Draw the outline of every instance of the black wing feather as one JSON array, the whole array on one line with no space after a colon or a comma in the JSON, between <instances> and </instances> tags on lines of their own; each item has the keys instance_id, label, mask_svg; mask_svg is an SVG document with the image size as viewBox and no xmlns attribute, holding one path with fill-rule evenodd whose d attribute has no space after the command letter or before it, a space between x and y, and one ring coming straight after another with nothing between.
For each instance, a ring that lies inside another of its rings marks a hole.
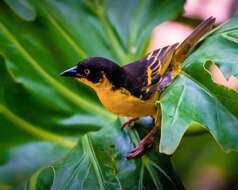
<instances>
[{"instance_id":1,"label":"black wing feather","mask_svg":"<svg viewBox=\"0 0 238 190\"><path fill-rule=\"evenodd\" d=\"M149 99L157 90L161 91L167 86L168 86L177 74L173 71L179 72L181 64L187 56L191 48L198 42L201 37L211 30L215 21L215 17L210 17L197 26L191 34L177 47L178 44L171 45L154 51L145 56L144 59L134 62L123 67L128 76L129 80L131 81L129 86L127 86L127 90L128 88L132 94L144 100Z\"/></svg>"},{"instance_id":2,"label":"black wing feather","mask_svg":"<svg viewBox=\"0 0 238 190\"><path fill-rule=\"evenodd\" d=\"M171 61L172 56L178 44L173 44L175 45L168 46L158 49L157 49L150 53L146 55L143 59L129 64L123 67L126 72L129 76L133 82L133 87L132 91L134 92L134 95L144 100L148 99L156 92L158 88L158 84L167 69L168 68Z\"/></svg>"}]
</instances>

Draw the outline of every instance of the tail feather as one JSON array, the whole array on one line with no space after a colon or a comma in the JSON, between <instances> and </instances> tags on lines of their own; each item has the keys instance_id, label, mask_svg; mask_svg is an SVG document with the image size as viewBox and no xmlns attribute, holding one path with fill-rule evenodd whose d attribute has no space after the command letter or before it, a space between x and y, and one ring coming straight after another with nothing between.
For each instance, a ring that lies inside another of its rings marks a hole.
<instances>
[{"instance_id":1,"label":"tail feather","mask_svg":"<svg viewBox=\"0 0 238 190\"><path fill-rule=\"evenodd\" d=\"M189 51L201 38L203 36L207 33L212 29L215 22L215 18L214 17L210 17L204 21L196 27L192 33L179 45L175 52L174 57L174 66L178 66L180 65L182 61L184 61L187 56Z\"/></svg>"},{"instance_id":2,"label":"tail feather","mask_svg":"<svg viewBox=\"0 0 238 190\"><path fill-rule=\"evenodd\" d=\"M160 76L163 76L164 74L167 70L172 60L175 50L178 45L178 43L177 43L175 44L174 44L170 46L169 45L166 49L166 52L162 55L160 59L161 63L160 67L158 69L158 71L157 71Z\"/></svg>"},{"instance_id":3,"label":"tail feather","mask_svg":"<svg viewBox=\"0 0 238 190\"><path fill-rule=\"evenodd\" d=\"M215 17L209 17L208 19L204 21L196 27L192 33L179 45L175 44L172 46L170 48L163 60L162 59L163 64L160 69L158 73L162 76L158 84L158 88L159 92L162 92L166 87L170 85L174 78L180 73L181 69L181 63L184 61L192 47L194 47L197 42L207 33L211 30L215 21ZM172 67L168 67L168 65L170 66Z\"/></svg>"}]
</instances>

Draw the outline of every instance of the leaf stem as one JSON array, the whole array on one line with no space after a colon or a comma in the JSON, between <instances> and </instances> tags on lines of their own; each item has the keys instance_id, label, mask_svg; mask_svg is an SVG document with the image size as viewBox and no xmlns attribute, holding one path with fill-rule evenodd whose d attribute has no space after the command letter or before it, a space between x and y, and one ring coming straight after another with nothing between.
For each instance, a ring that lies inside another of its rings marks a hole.
<instances>
[{"instance_id":1,"label":"leaf stem","mask_svg":"<svg viewBox=\"0 0 238 190\"><path fill-rule=\"evenodd\" d=\"M153 181L156 188L156 189L161 190L163 190L164 189L162 185L158 179L154 174L154 172L155 172L153 167L151 163L150 163L151 161L147 158L149 157L142 157L142 160L145 165L145 166Z\"/></svg>"},{"instance_id":2,"label":"leaf stem","mask_svg":"<svg viewBox=\"0 0 238 190\"><path fill-rule=\"evenodd\" d=\"M142 165L143 166L146 168L151 177L153 181L155 186L156 186L156 189L162 189L162 185L159 183L158 182L155 178L153 174L154 171L153 170L151 167L150 159L145 155L142 155L141 159ZM139 140L140 140L139 136L136 131L135 131L132 129L128 129L129 134L132 142L134 143L132 144L138 144Z\"/></svg>"},{"instance_id":3,"label":"leaf stem","mask_svg":"<svg viewBox=\"0 0 238 190\"><path fill-rule=\"evenodd\" d=\"M135 44L135 40L137 39L138 33L138 25L140 21L141 13L143 13L144 7L145 9L146 1L144 0L140 0L140 2L137 6L136 8L130 24L131 28L130 26L129 33L128 44L129 54L132 55L131 49Z\"/></svg>"},{"instance_id":4,"label":"leaf stem","mask_svg":"<svg viewBox=\"0 0 238 190\"><path fill-rule=\"evenodd\" d=\"M121 45L112 28L112 26L106 15L106 1L104 1L102 5L100 5L96 2L95 4L91 3L88 1L86 1L86 4L91 11L97 16L98 16L99 20L101 23L104 30L109 38L111 42L112 43L110 43L113 49L116 53L118 58L122 65L127 63L129 58L124 50Z\"/></svg>"},{"instance_id":5,"label":"leaf stem","mask_svg":"<svg viewBox=\"0 0 238 190\"><path fill-rule=\"evenodd\" d=\"M105 16L103 12L105 11L100 11L98 14L99 20L100 18L101 23L111 42L111 45L112 47L116 52L120 62L122 63L120 64L126 64L128 60L128 59L125 52L124 51L121 46L112 29L107 17Z\"/></svg>"},{"instance_id":6,"label":"leaf stem","mask_svg":"<svg viewBox=\"0 0 238 190\"><path fill-rule=\"evenodd\" d=\"M81 139L82 139L82 144L84 148L82 149L86 150L86 152L89 156L95 171L98 181L100 188L100 190L104 190L105 189L103 176L102 171L97 160L90 137L87 133L86 135L83 135Z\"/></svg>"},{"instance_id":7,"label":"leaf stem","mask_svg":"<svg viewBox=\"0 0 238 190\"><path fill-rule=\"evenodd\" d=\"M52 11L47 11L47 9L41 5L43 4L36 1L41 10L43 11L48 19L51 23L59 32L63 37L72 47L79 55L81 58L85 58L89 56L75 41L72 37L67 31L67 30L64 29L54 17L48 13ZM50 5L52 8L54 7L50 4ZM48 3L50 3L49 1Z\"/></svg>"},{"instance_id":8,"label":"leaf stem","mask_svg":"<svg viewBox=\"0 0 238 190\"><path fill-rule=\"evenodd\" d=\"M41 139L45 139L46 140L57 144L67 148L71 148L75 146L76 143L74 141L68 140L62 136L56 135L48 131L44 130L39 127L35 126L28 122L22 119L16 115L4 106L5 105L0 104L0 113L2 113L7 119L13 123L18 127L27 132Z\"/></svg>"},{"instance_id":9,"label":"leaf stem","mask_svg":"<svg viewBox=\"0 0 238 190\"><path fill-rule=\"evenodd\" d=\"M66 31L58 24L56 20L45 11L46 14L49 20L56 28L60 33L73 48L80 56L81 58L85 58L89 56L82 48L78 46L78 45Z\"/></svg>"},{"instance_id":10,"label":"leaf stem","mask_svg":"<svg viewBox=\"0 0 238 190\"><path fill-rule=\"evenodd\" d=\"M148 156L144 155L142 155L141 159L142 163L142 167L145 167L150 175L156 187L156 189L163 189L162 185L157 179L154 175L155 170L154 170L153 166L154 167L166 177L172 184L176 185L167 173L161 168L154 163ZM129 134L132 142L134 143L132 144L138 144L138 143L140 139L138 133L132 129L128 129Z\"/></svg>"}]
</instances>

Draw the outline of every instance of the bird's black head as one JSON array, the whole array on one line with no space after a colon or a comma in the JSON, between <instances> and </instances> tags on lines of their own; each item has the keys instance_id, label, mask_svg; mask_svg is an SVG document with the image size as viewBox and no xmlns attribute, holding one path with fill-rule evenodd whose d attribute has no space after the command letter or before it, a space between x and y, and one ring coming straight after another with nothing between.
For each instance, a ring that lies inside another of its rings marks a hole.
<instances>
[{"instance_id":1,"label":"bird's black head","mask_svg":"<svg viewBox=\"0 0 238 190\"><path fill-rule=\"evenodd\" d=\"M94 83L98 83L103 76L104 74L109 80L113 81L115 77L120 76L122 71L122 68L113 62L107 59L100 57L91 57L93 58L89 58L82 61L77 65L61 73L61 76L67 76L82 79L86 79L91 82Z\"/></svg>"}]
</instances>

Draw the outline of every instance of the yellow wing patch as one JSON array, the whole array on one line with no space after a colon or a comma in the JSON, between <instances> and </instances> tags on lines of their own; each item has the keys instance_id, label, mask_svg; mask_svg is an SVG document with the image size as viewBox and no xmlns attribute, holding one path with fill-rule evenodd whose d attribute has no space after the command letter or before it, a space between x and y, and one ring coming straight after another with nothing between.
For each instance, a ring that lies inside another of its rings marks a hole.
<instances>
[{"instance_id":1,"label":"yellow wing patch","mask_svg":"<svg viewBox=\"0 0 238 190\"><path fill-rule=\"evenodd\" d=\"M146 92L148 92L150 88L149 87L151 85L152 81L152 71L151 67L148 67L147 70L147 85L148 87L146 88Z\"/></svg>"},{"instance_id":2,"label":"yellow wing patch","mask_svg":"<svg viewBox=\"0 0 238 190\"><path fill-rule=\"evenodd\" d=\"M147 70L147 84L148 86L151 85L152 79L152 71L151 67L148 67Z\"/></svg>"}]
</instances>

